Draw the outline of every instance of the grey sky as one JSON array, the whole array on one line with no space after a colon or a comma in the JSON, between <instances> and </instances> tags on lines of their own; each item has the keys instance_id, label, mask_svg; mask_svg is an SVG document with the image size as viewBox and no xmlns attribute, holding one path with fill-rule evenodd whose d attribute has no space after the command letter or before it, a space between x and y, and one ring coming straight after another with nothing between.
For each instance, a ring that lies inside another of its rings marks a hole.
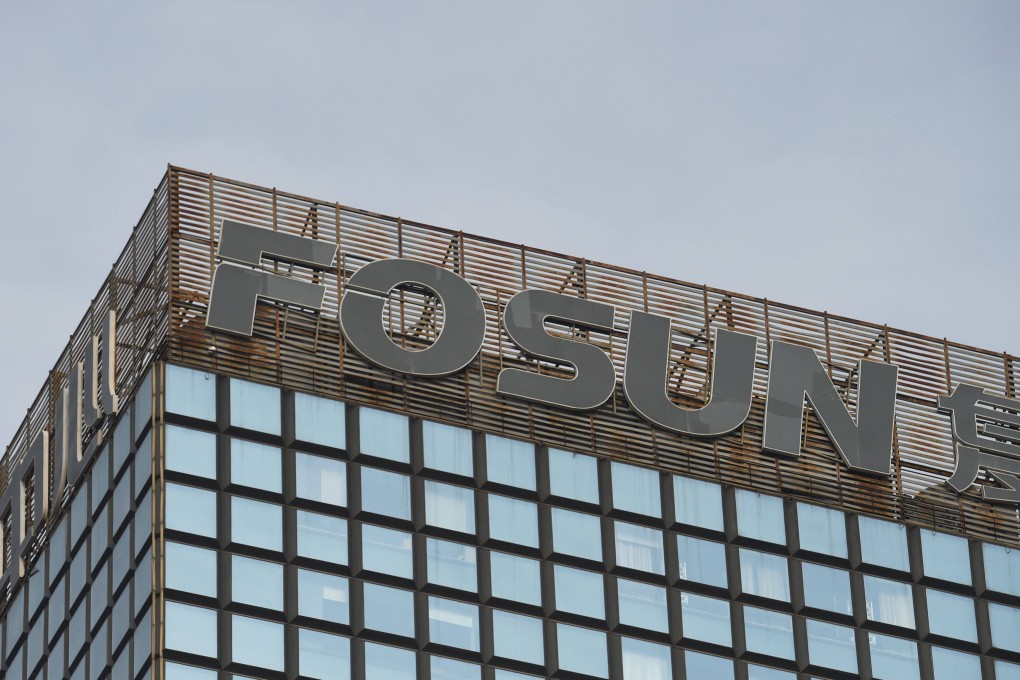
<instances>
[{"instance_id":1,"label":"grey sky","mask_svg":"<svg viewBox=\"0 0 1020 680\"><path fill-rule=\"evenodd\" d=\"M1020 353L1020 190L1020 3L1014 2L530 2L303 2L223 1L20 3L0 1L0 227L6 249L0 316L8 326L0 336L0 439L7 443L119 251L168 162L408 218L555 250L995 349Z\"/></svg>"}]
</instances>

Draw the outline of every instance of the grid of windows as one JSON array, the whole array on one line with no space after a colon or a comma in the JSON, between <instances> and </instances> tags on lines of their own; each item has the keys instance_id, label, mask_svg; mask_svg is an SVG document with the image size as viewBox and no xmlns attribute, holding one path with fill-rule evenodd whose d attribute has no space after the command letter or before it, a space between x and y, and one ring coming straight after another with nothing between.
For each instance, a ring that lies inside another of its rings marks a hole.
<instances>
[{"instance_id":1,"label":"grid of windows","mask_svg":"<svg viewBox=\"0 0 1020 680\"><path fill-rule=\"evenodd\" d=\"M228 412L205 412L205 425L168 413L167 422L190 430L176 436L201 443L206 436L219 437L213 477L207 460L172 467L167 450L167 539L182 548L225 550L216 568L186 587L168 589L168 599L188 608L178 646L168 644L166 658L182 665L169 680L206 667L272 679L278 671L310 677L395 678L514 678L559 675L626 679L846 677L1009 678L1019 660L1020 560L1003 548L779 498L507 439L310 396L266 392L219 378L219 400ZM214 625L216 635L188 636L203 625ZM216 617L213 608L227 599L231 615ZM255 403L259 418L234 412ZM172 582L172 551L167 552L167 586ZM256 456L263 460L257 471L247 463Z\"/></svg>"}]
</instances>

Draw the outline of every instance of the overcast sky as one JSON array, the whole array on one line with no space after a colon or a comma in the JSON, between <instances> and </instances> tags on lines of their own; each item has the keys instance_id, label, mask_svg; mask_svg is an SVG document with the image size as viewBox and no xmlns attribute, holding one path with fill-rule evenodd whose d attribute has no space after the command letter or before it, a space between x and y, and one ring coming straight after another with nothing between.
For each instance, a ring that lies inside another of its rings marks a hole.
<instances>
[{"instance_id":1,"label":"overcast sky","mask_svg":"<svg viewBox=\"0 0 1020 680\"><path fill-rule=\"evenodd\" d=\"M5 239L0 302L0 439L7 443L113 262L169 162L341 203L840 314L1001 351L1020 352L1020 2L597 2L309 1L0 2L0 231Z\"/></svg>"}]
</instances>

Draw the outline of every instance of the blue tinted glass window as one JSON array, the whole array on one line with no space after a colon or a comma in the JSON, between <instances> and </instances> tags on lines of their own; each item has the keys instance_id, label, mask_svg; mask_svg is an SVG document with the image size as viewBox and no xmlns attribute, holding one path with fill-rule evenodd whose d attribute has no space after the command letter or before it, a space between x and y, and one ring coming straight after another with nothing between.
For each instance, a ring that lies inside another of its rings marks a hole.
<instances>
[{"instance_id":1,"label":"blue tinted glass window","mask_svg":"<svg viewBox=\"0 0 1020 680\"><path fill-rule=\"evenodd\" d=\"M676 517L676 521L681 524L723 532L723 517L721 488L718 484L684 477L674 476L673 481Z\"/></svg>"},{"instance_id":2,"label":"blue tinted glass window","mask_svg":"<svg viewBox=\"0 0 1020 680\"><path fill-rule=\"evenodd\" d=\"M680 579L720 587L727 588L727 576L725 548L724 544L705 540L683 535L677 535L678 544Z\"/></svg>"},{"instance_id":3,"label":"blue tinted glass window","mask_svg":"<svg viewBox=\"0 0 1020 680\"><path fill-rule=\"evenodd\" d=\"M305 569L298 569L298 615L341 624L349 624L349 593L348 580L342 577Z\"/></svg>"},{"instance_id":4,"label":"blue tinted glass window","mask_svg":"<svg viewBox=\"0 0 1020 680\"><path fill-rule=\"evenodd\" d=\"M231 483L265 490L277 493L282 492L282 466L281 449L239 439L230 439L231 474L230 479Z\"/></svg>"},{"instance_id":5,"label":"blue tinted glass window","mask_svg":"<svg viewBox=\"0 0 1020 680\"><path fill-rule=\"evenodd\" d=\"M495 680L535 680L536 676L508 671L501 669L495 669Z\"/></svg>"},{"instance_id":6,"label":"blue tinted glass window","mask_svg":"<svg viewBox=\"0 0 1020 680\"><path fill-rule=\"evenodd\" d=\"M425 467L468 477L473 476L472 434L470 430L424 420L422 424L424 461Z\"/></svg>"},{"instance_id":7,"label":"blue tinted glass window","mask_svg":"<svg viewBox=\"0 0 1020 680\"><path fill-rule=\"evenodd\" d=\"M748 672L748 680L797 680L797 676L795 673L753 664L748 664L747 668Z\"/></svg>"},{"instance_id":8,"label":"blue tinted glass window","mask_svg":"<svg viewBox=\"0 0 1020 680\"><path fill-rule=\"evenodd\" d=\"M165 671L164 676L165 680L217 680L218 675L216 671L180 664L167 662L165 665ZM63 673L61 668L59 676L53 674L52 677L63 677Z\"/></svg>"},{"instance_id":9,"label":"blue tinted glass window","mask_svg":"<svg viewBox=\"0 0 1020 680\"><path fill-rule=\"evenodd\" d=\"M416 656L414 652L389 646L365 642L365 680L414 680L416 676Z\"/></svg>"},{"instance_id":10,"label":"blue tinted glass window","mask_svg":"<svg viewBox=\"0 0 1020 680\"><path fill-rule=\"evenodd\" d=\"M216 493L173 483L167 483L165 499L166 507L166 528L209 537L216 538Z\"/></svg>"},{"instance_id":11,"label":"blue tinted glass window","mask_svg":"<svg viewBox=\"0 0 1020 680\"><path fill-rule=\"evenodd\" d=\"M977 634L974 599L931 589L925 589L928 611L929 629L932 634L944 636L971 642L977 642Z\"/></svg>"},{"instance_id":12,"label":"blue tinted glass window","mask_svg":"<svg viewBox=\"0 0 1020 680\"><path fill-rule=\"evenodd\" d=\"M934 680L961 680L965 678L981 678L980 657L974 655L939 647L931 647L934 676Z\"/></svg>"},{"instance_id":13,"label":"blue tinted glass window","mask_svg":"<svg viewBox=\"0 0 1020 680\"><path fill-rule=\"evenodd\" d=\"M297 452L295 456L296 484L296 497L342 507L347 504L347 490L346 465L343 461Z\"/></svg>"},{"instance_id":14,"label":"blue tinted glass window","mask_svg":"<svg viewBox=\"0 0 1020 680\"><path fill-rule=\"evenodd\" d=\"M865 563L899 570L905 572L909 571L909 559L907 549L907 538L905 526L895 523L868 517L859 516L858 523L860 532L862 559Z\"/></svg>"},{"instance_id":15,"label":"blue tinted glass window","mask_svg":"<svg viewBox=\"0 0 1020 680\"><path fill-rule=\"evenodd\" d=\"M548 451L549 463L550 491L552 495L594 504L599 502L597 459L595 457L571 452L551 447Z\"/></svg>"},{"instance_id":16,"label":"blue tinted glass window","mask_svg":"<svg viewBox=\"0 0 1020 680\"><path fill-rule=\"evenodd\" d=\"M299 672L301 676L318 680L350 680L351 675L350 662L350 642L348 638L302 628L299 632Z\"/></svg>"},{"instance_id":17,"label":"blue tinted glass window","mask_svg":"<svg viewBox=\"0 0 1020 680\"><path fill-rule=\"evenodd\" d=\"M992 641L993 647L1014 652L1020 652L1020 609L995 603L988 603Z\"/></svg>"},{"instance_id":18,"label":"blue tinted glass window","mask_svg":"<svg viewBox=\"0 0 1020 680\"><path fill-rule=\"evenodd\" d=\"M537 505L533 503L493 494L488 494L489 525L489 535L491 539L503 541L531 547L538 547L538 520Z\"/></svg>"},{"instance_id":19,"label":"blue tinted glass window","mask_svg":"<svg viewBox=\"0 0 1020 680\"><path fill-rule=\"evenodd\" d=\"M853 628L846 627L814 620L807 620L808 652L810 664L817 666L839 670L853 674L857 674L857 661L854 632Z\"/></svg>"},{"instance_id":20,"label":"blue tinted glass window","mask_svg":"<svg viewBox=\"0 0 1020 680\"><path fill-rule=\"evenodd\" d=\"M986 583L987 589L1020 597L1020 550L984 543L982 545Z\"/></svg>"},{"instance_id":21,"label":"blue tinted glass window","mask_svg":"<svg viewBox=\"0 0 1020 680\"><path fill-rule=\"evenodd\" d=\"M307 442L337 448L346 448L345 415L345 405L340 402L302 393L295 393L295 439Z\"/></svg>"},{"instance_id":22,"label":"blue tinted glass window","mask_svg":"<svg viewBox=\"0 0 1020 680\"><path fill-rule=\"evenodd\" d=\"M480 640L478 610L477 606L443 598L428 597L429 638L432 643L479 652Z\"/></svg>"},{"instance_id":23,"label":"blue tinted glass window","mask_svg":"<svg viewBox=\"0 0 1020 680\"><path fill-rule=\"evenodd\" d=\"M747 651L792 660L794 656L793 627L792 619L790 615L768 610L751 607L744 607L744 623Z\"/></svg>"},{"instance_id":24,"label":"blue tinted glass window","mask_svg":"<svg viewBox=\"0 0 1020 680\"><path fill-rule=\"evenodd\" d=\"M923 559L924 575L963 584L968 584L972 582L969 551L969 542L964 538L947 534L934 532L922 528L920 532Z\"/></svg>"},{"instance_id":25,"label":"blue tinted glass window","mask_svg":"<svg viewBox=\"0 0 1020 680\"><path fill-rule=\"evenodd\" d=\"M414 638L414 601L412 592L370 583L363 583L365 627L378 631L410 638Z\"/></svg>"},{"instance_id":26,"label":"blue tinted glass window","mask_svg":"<svg viewBox=\"0 0 1020 680\"><path fill-rule=\"evenodd\" d=\"M871 633L869 637L872 665L872 676L878 680L920 680L920 673L917 644L912 641L894 637Z\"/></svg>"},{"instance_id":27,"label":"blue tinted glass window","mask_svg":"<svg viewBox=\"0 0 1020 680\"><path fill-rule=\"evenodd\" d=\"M540 563L536 560L498 552L490 552L491 572L491 584L493 597L520 602L537 606L541 604L541 594Z\"/></svg>"},{"instance_id":28,"label":"blue tinted glass window","mask_svg":"<svg viewBox=\"0 0 1020 680\"><path fill-rule=\"evenodd\" d=\"M742 548L739 550L741 581L743 593L788 602L790 598L790 590L787 563L787 558L752 550Z\"/></svg>"},{"instance_id":29,"label":"blue tinted glass window","mask_svg":"<svg viewBox=\"0 0 1020 680\"><path fill-rule=\"evenodd\" d=\"M729 647L732 646L730 620L730 606L728 602L723 600L696 595L692 593L683 593L681 606L683 630L684 637Z\"/></svg>"},{"instance_id":30,"label":"blue tinted glass window","mask_svg":"<svg viewBox=\"0 0 1020 680\"><path fill-rule=\"evenodd\" d=\"M553 531L553 548L555 552L598 561L602 560L600 517L576 512L559 508L552 508L551 512Z\"/></svg>"},{"instance_id":31,"label":"blue tinted glass window","mask_svg":"<svg viewBox=\"0 0 1020 680\"><path fill-rule=\"evenodd\" d=\"M277 505L235 496L231 496L231 541L275 551L282 551L282 508Z\"/></svg>"},{"instance_id":32,"label":"blue tinted glass window","mask_svg":"<svg viewBox=\"0 0 1020 680\"><path fill-rule=\"evenodd\" d=\"M341 518L300 510L296 510L297 538L297 555L337 564L346 565L348 561L348 544L347 521Z\"/></svg>"},{"instance_id":33,"label":"blue tinted glass window","mask_svg":"<svg viewBox=\"0 0 1020 680\"><path fill-rule=\"evenodd\" d=\"M362 502L363 511L409 520L411 516L410 481L408 476L363 466L361 470Z\"/></svg>"},{"instance_id":34,"label":"blue tinted glass window","mask_svg":"<svg viewBox=\"0 0 1020 680\"><path fill-rule=\"evenodd\" d=\"M602 632L560 623L557 626L557 644L559 660L559 667L564 670L601 678L608 678L608 662L606 634Z\"/></svg>"},{"instance_id":35,"label":"blue tinted glass window","mask_svg":"<svg viewBox=\"0 0 1020 680\"><path fill-rule=\"evenodd\" d=\"M407 532L399 531L371 525L362 524L362 533L363 569L370 571L388 574L409 579L413 577L412 547L412 535Z\"/></svg>"},{"instance_id":36,"label":"blue tinted glass window","mask_svg":"<svg viewBox=\"0 0 1020 680\"><path fill-rule=\"evenodd\" d=\"M535 452L534 445L526 442L506 438L490 434L486 434L486 454L487 476L488 481L529 490L535 490L536 486L535 465Z\"/></svg>"},{"instance_id":37,"label":"blue tinted glass window","mask_svg":"<svg viewBox=\"0 0 1020 680\"><path fill-rule=\"evenodd\" d=\"M284 628L283 624L237 615L233 615L231 620L232 630L232 649L234 662L245 664L282 672L284 668Z\"/></svg>"},{"instance_id":38,"label":"blue tinted glass window","mask_svg":"<svg viewBox=\"0 0 1020 680\"><path fill-rule=\"evenodd\" d=\"M1020 680L1020 664L1016 664L1000 660L996 660L994 663L996 680Z\"/></svg>"},{"instance_id":39,"label":"blue tinted glass window","mask_svg":"<svg viewBox=\"0 0 1020 680\"><path fill-rule=\"evenodd\" d=\"M663 540L664 536L662 531L629 523L614 521L616 561L617 566L663 575L665 571Z\"/></svg>"},{"instance_id":40,"label":"blue tinted glass window","mask_svg":"<svg viewBox=\"0 0 1020 680\"><path fill-rule=\"evenodd\" d=\"M768 496L747 490L737 489L736 494L736 500L738 531L739 535L772 543L785 544L786 540L783 501L780 497Z\"/></svg>"},{"instance_id":41,"label":"blue tinted glass window","mask_svg":"<svg viewBox=\"0 0 1020 680\"><path fill-rule=\"evenodd\" d=\"M165 459L166 469L212 479L216 479L216 434L170 425L165 425Z\"/></svg>"},{"instance_id":42,"label":"blue tinted glass window","mask_svg":"<svg viewBox=\"0 0 1020 680\"><path fill-rule=\"evenodd\" d=\"M621 624L633 626L660 632L668 632L668 619L667 592L665 588L626 579L617 579L619 615Z\"/></svg>"},{"instance_id":43,"label":"blue tinted glass window","mask_svg":"<svg viewBox=\"0 0 1020 680\"><path fill-rule=\"evenodd\" d=\"M237 427L277 435L281 434L281 409L279 388L237 379L230 378L230 425Z\"/></svg>"},{"instance_id":44,"label":"blue tinted glass window","mask_svg":"<svg viewBox=\"0 0 1020 680\"><path fill-rule=\"evenodd\" d=\"M613 508L659 518L662 513L660 493L660 473L655 470L615 462L611 462Z\"/></svg>"},{"instance_id":45,"label":"blue tinted glass window","mask_svg":"<svg viewBox=\"0 0 1020 680\"><path fill-rule=\"evenodd\" d=\"M216 552L188 545L170 542L165 543L165 586L169 588L211 597L217 597L216 567Z\"/></svg>"},{"instance_id":46,"label":"blue tinted glass window","mask_svg":"<svg viewBox=\"0 0 1020 680\"><path fill-rule=\"evenodd\" d=\"M217 654L217 610L201 608L174 602L165 602L165 621L164 625L165 645L169 649L215 658ZM72 645L72 655L74 650Z\"/></svg>"},{"instance_id":47,"label":"blue tinted glass window","mask_svg":"<svg viewBox=\"0 0 1020 680\"><path fill-rule=\"evenodd\" d=\"M685 651L684 654L687 680L732 680L734 676L734 666L732 660L697 652Z\"/></svg>"},{"instance_id":48,"label":"blue tinted glass window","mask_svg":"<svg viewBox=\"0 0 1020 680\"><path fill-rule=\"evenodd\" d=\"M809 551L844 558L848 557L846 535L845 516L841 511L802 503L797 503L798 529L800 548Z\"/></svg>"},{"instance_id":49,"label":"blue tinted glass window","mask_svg":"<svg viewBox=\"0 0 1020 680\"><path fill-rule=\"evenodd\" d=\"M541 619L493 609L493 627L494 653L496 657L540 665L544 663L543 624Z\"/></svg>"},{"instance_id":50,"label":"blue tinted glass window","mask_svg":"<svg viewBox=\"0 0 1020 680\"><path fill-rule=\"evenodd\" d=\"M671 654L668 646L638 640L626 637L621 638L623 674L623 680L671 680L672 674Z\"/></svg>"},{"instance_id":51,"label":"blue tinted glass window","mask_svg":"<svg viewBox=\"0 0 1020 680\"><path fill-rule=\"evenodd\" d=\"M432 656L430 659L430 680L481 680L481 668L479 665L456 660L444 657Z\"/></svg>"},{"instance_id":52,"label":"blue tinted glass window","mask_svg":"<svg viewBox=\"0 0 1020 680\"><path fill-rule=\"evenodd\" d=\"M473 489L426 480L425 485L425 499L426 521L429 525L460 532L473 534L475 532L474 493Z\"/></svg>"},{"instance_id":53,"label":"blue tinted glass window","mask_svg":"<svg viewBox=\"0 0 1020 680\"><path fill-rule=\"evenodd\" d=\"M284 574L282 565L266 561L235 555L231 555L232 581L231 579L232 601L279 611L283 610L283 582Z\"/></svg>"},{"instance_id":54,"label":"blue tinted glass window","mask_svg":"<svg viewBox=\"0 0 1020 680\"><path fill-rule=\"evenodd\" d=\"M449 541L429 538L426 540L427 560L427 578L430 583L472 592L477 592L477 556L475 547Z\"/></svg>"},{"instance_id":55,"label":"blue tinted glass window","mask_svg":"<svg viewBox=\"0 0 1020 680\"><path fill-rule=\"evenodd\" d=\"M409 462L409 425L408 416L399 414L362 407L359 410L360 434L360 452L366 454L400 462Z\"/></svg>"},{"instance_id":56,"label":"blue tinted glass window","mask_svg":"<svg viewBox=\"0 0 1020 680\"><path fill-rule=\"evenodd\" d=\"M166 383L165 390L166 410L169 412L210 421L216 421L215 375L172 365L166 365L165 374Z\"/></svg>"},{"instance_id":57,"label":"blue tinted glass window","mask_svg":"<svg viewBox=\"0 0 1020 680\"><path fill-rule=\"evenodd\" d=\"M805 606L843 614L852 615L852 605L849 572L803 561L802 567L805 601Z\"/></svg>"},{"instance_id":58,"label":"blue tinted glass window","mask_svg":"<svg viewBox=\"0 0 1020 680\"><path fill-rule=\"evenodd\" d=\"M888 624L910 628L914 628L914 617L911 585L868 575L864 575L864 580L868 619Z\"/></svg>"},{"instance_id":59,"label":"blue tinted glass window","mask_svg":"<svg viewBox=\"0 0 1020 680\"><path fill-rule=\"evenodd\" d=\"M554 565L556 610L601 619L605 618L603 574L573 568L562 565Z\"/></svg>"}]
</instances>

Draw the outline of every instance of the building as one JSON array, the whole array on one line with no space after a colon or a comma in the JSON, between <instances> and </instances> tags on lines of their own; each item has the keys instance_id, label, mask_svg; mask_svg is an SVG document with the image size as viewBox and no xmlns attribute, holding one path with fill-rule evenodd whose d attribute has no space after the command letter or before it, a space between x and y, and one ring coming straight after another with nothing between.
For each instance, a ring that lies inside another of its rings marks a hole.
<instances>
[{"instance_id":1,"label":"building","mask_svg":"<svg viewBox=\"0 0 1020 680\"><path fill-rule=\"evenodd\" d=\"M1015 680L1020 677L1020 521L1017 514L1017 357L429 226L171 167L7 450L0 473L3 536L2 677L44 680L161 679L521 680L527 678L662 680L870 679Z\"/></svg>"}]
</instances>

